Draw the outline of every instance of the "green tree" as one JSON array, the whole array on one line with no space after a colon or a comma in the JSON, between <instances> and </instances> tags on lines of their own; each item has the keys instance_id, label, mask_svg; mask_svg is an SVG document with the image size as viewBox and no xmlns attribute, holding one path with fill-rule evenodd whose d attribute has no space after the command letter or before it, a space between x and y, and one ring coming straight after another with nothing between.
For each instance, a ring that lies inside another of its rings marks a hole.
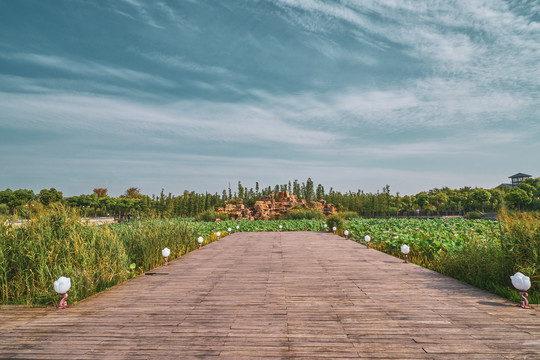
<instances>
[{"instance_id":1,"label":"green tree","mask_svg":"<svg viewBox=\"0 0 540 360\"><path fill-rule=\"evenodd\" d=\"M46 206L55 202L58 202L63 200L63 196L62 192L57 191L54 187L49 189L42 189L38 195L38 201L42 203L42 204Z\"/></svg>"},{"instance_id":2,"label":"green tree","mask_svg":"<svg viewBox=\"0 0 540 360\"><path fill-rule=\"evenodd\" d=\"M308 205L311 202L315 193L314 190L314 184L310 177L306 180L305 191L304 197Z\"/></svg>"},{"instance_id":3,"label":"green tree","mask_svg":"<svg viewBox=\"0 0 540 360\"><path fill-rule=\"evenodd\" d=\"M238 197L242 199L244 199L244 189L240 181L238 181Z\"/></svg>"},{"instance_id":4,"label":"green tree","mask_svg":"<svg viewBox=\"0 0 540 360\"><path fill-rule=\"evenodd\" d=\"M482 212L484 212L484 204L490 200L491 198L491 194L488 190L482 189L474 189L470 195L471 198L475 201L481 206Z\"/></svg>"},{"instance_id":5,"label":"green tree","mask_svg":"<svg viewBox=\"0 0 540 360\"><path fill-rule=\"evenodd\" d=\"M318 185L316 191L316 200L320 200L324 198L325 194L324 188L323 185L319 184Z\"/></svg>"},{"instance_id":6,"label":"green tree","mask_svg":"<svg viewBox=\"0 0 540 360\"><path fill-rule=\"evenodd\" d=\"M300 186L297 179L294 179L293 184L293 195L300 196Z\"/></svg>"},{"instance_id":7,"label":"green tree","mask_svg":"<svg viewBox=\"0 0 540 360\"><path fill-rule=\"evenodd\" d=\"M105 188L94 188L93 191L94 194L96 194L97 198L101 198L109 196L107 194L108 190Z\"/></svg>"},{"instance_id":8,"label":"green tree","mask_svg":"<svg viewBox=\"0 0 540 360\"><path fill-rule=\"evenodd\" d=\"M522 189L518 188L514 188L511 192L506 195L505 200L510 203L513 207L518 208L518 210L521 210L523 205L529 204L532 200L532 199L526 191Z\"/></svg>"},{"instance_id":9,"label":"green tree","mask_svg":"<svg viewBox=\"0 0 540 360\"><path fill-rule=\"evenodd\" d=\"M138 199L142 198L142 194L140 193L140 189L135 187L130 187L132 188L128 188L122 197L124 198L133 199Z\"/></svg>"},{"instance_id":10,"label":"green tree","mask_svg":"<svg viewBox=\"0 0 540 360\"><path fill-rule=\"evenodd\" d=\"M418 207L422 209L428 205L429 205L429 197L427 193L426 192L422 192L416 195L416 201L415 201L418 206Z\"/></svg>"}]
</instances>

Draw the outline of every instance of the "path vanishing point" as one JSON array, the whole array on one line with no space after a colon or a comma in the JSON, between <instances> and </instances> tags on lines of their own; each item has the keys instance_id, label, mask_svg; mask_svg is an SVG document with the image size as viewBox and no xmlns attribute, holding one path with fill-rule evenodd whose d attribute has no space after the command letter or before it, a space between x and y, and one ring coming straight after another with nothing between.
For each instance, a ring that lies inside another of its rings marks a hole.
<instances>
[{"instance_id":1,"label":"path vanishing point","mask_svg":"<svg viewBox=\"0 0 540 360\"><path fill-rule=\"evenodd\" d=\"M328 359L540 359L540 309L525 310L504 299L447 277L331 234L311 232L270 232L266 233L235 233L135 279L65 309L3 306L0 311L0 359Z\"/></svg>"}]
</instances>

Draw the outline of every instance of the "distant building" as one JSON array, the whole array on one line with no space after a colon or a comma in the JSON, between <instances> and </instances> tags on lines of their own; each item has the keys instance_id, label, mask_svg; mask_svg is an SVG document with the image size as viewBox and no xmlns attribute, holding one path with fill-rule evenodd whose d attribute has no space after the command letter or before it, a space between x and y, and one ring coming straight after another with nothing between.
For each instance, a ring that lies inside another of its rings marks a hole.
<instances>
[{"instance_id":1,"label":"distant building","mask_svg":"<svg viewBox=\"0 0 540 360\"><path fill-rule=\"evenodd\" d=\"M518 173L516 174L508 177L511 179L511 183L508 184L508 183L501 184L500 186L504 186L512 188L516 187L524 180L528 178L530 178L533 176L526 174L522 173Z\"/></svg>"}]
</instances>

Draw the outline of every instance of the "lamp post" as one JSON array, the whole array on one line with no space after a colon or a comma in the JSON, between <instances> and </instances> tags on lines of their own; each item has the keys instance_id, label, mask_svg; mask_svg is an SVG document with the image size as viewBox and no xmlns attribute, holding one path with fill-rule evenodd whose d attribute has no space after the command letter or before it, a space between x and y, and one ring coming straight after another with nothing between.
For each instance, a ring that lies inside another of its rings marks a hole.
<instances>
[{"instance_id":1,"label":"lamp post","mask_svg":"<svg viewBox=\"0 0 540 360\"><path fill-rule=\"evenodd\" d=\"M323 224L324 230L325 232L327 229L327 224Z\"/></svg>"},{"instance_id":2,"label":"lamp post","mask_svg":"<svg viewBox=\"0 0 540 360\"><path fill-rule=\"evenodd\" d=\"M367 248L369 248L369 244L371 239L369 235L366 235L364 239L366 243Z\"/></svg>"},{"instance_id":3,"label":"lamp post","mask_svg":"<svg viewBox=\"0 0 540 360\"><path fill-rule=\"evenodd\" d=\"M520 307L527 309L530 309L531 307L526 297L528 294L527 290L529 289L531 285L530 278L519 272L510 277L513 285L519 292L520 297L524 300L521 303Z\"/></svg>"},{"instance_id":4,"label":"lamp post","mask_svg":"<svg viewBox=\"0 0 540 360\"><path fill-rule=\"evenodd\" d=\"M217 239L218 241L221 234L219 231L217 232L216 233Z\"/></svg>"},{"instance_id":5,"label":"lamp post","mask_svg":"<svg viewBox=\"0 0 540 360\"><path fill-rule=\"evenodd\" d=\"M68 305L66 299L68 297L67 292L70 288L71 287L71 283L70 278L68 278L61 276L60 278L55 281L54 282L54 288L57 293L62 297L60 303L58 307L58 309L64 309L68 307Z\"/></svg>"},{"instance_id":6,"label":"lamp post","mask_svg":"<svg viewBox=\"0 0 540 360\"><path fill-rule=\"evenodd\" d=\"M202 245L202 244L204 240L205 239L201 236L197 239L199 246L200 249Z\"/></svg>"},{"instance_id":7,"label":"lamp post","mask_svg":"<svg viewBox=\"0 0 540 360\"><path fill-rule=\"evenodd\" d=\"M346 238L347 240L348 238L349 233L347 229L346 231L345 229L344 234Z\"/></svg>"},{"instance_id":8,"label":"lamp post","mask_svg":"<svg viewBox=\"0 0 540 360\"><path fill-rule=\"evenodd\" d=\"M165 266L168 266L168 258L170 254L170 249L168 248L164 248L162 251L162 256L164 257L165 261Z\"/></svg>"},{"instance_id":9,"label":"lamp post","mask_svg":"<svg viewBox=\"0 0 540 360\"><path fill-rule=\"evenodd\" d=\"M279 225L279 231L282 231L282 225Z\"/></svg>"},{"instance_id":10,"label":"lamp post","mask_svg":"<svg viewBox=\"0 0 540 360\"><path fill-rule=\"evenodd\" d=\"M230 227L227 229L228 234L229 233L230 234L232 230Z\"/></svg>"},{"instance_id":11,"label":"lamp post","mask_svg":"<svg viewBox=\"0 0 540 360\"><path fill-rule=\"evenodd\" d=\"M404 245L401 246L401 251L405 256L405 258L404 263L408 263L408 254L410 250L409 246L404 244Z\"/></svg>"},{"instance_id":12,"label":"lamp post","mask_svg":"<svg viewBox=\"0 0 540 360\"><path fill-rule=\"evenodd\" d=\"M239 231L239 226L237 224L236 229L236 231Z\"/></svg>"},{"instance_id":13,"label":"lamp post","mask_svg":"<svg viewBox=\"0 0 540 360\"><path fill-rule=\"evenodd\" d=\"M336 232L337 228L335 226L332 228L334 235Z\"/></svg>"}]
</instances>

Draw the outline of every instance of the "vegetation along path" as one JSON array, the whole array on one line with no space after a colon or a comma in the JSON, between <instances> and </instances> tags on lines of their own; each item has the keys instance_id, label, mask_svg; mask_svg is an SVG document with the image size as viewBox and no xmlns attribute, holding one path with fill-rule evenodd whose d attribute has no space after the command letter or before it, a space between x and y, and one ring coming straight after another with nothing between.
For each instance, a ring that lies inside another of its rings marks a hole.
<instances>
[{"instance_id":1,"label":"vegetation along path","mask_svg":"<svg viewBox=\"0 0 540 360\"><path fill-rule=\"evenodd\" d=\"M331 234L311 232L270 232L266 233L236 233L117 287L63 310L4 306L0 312L0 358L88 359L221 358L235 359L288 358L477 359L540 359L540 309L525 310L506 300L452 279Z\"/></svg>"}]
</instances>

